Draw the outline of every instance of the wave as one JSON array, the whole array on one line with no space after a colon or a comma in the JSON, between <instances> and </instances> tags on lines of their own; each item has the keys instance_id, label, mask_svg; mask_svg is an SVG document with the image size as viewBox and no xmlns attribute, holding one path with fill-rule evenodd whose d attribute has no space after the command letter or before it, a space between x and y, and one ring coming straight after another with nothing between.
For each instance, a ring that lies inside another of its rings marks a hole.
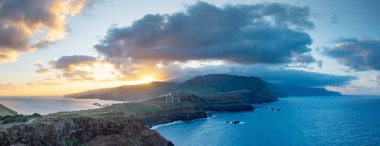
<instances>
[{"instance_id":1,"label":"wave","mask_svg":"<svg viewBox=\"0 0 380 146\"><path fill-rule=\"evenodd\" d=\"M173 125L176 124L180 124L185 122L182 121L173 121L175 122L165 123L167 124L162 124L154 126L151 127L151 129L155 130L160 127Z\"/></svg>"}]
</instances>

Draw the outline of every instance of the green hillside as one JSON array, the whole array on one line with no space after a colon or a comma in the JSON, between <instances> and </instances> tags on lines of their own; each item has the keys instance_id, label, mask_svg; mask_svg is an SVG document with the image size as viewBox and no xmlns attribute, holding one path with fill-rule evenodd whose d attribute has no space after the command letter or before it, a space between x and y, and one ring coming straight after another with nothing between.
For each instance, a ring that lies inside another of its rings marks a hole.
<instances>
[{"instance_id":1,"label":"green hillside","mask_svg":"<svg viewBox=\"0 0 380 146\"><path fill-rule=\"evenodd\" d=\"M130 101L140 101L150 99L170 93L184 92L198 96L207 100L214 100L214 98L219 98L228 99L222 97L234 97L236 96L251 103L261 103L277 101L277 98L287 96L280 88L257 77L250 77L222 74L208 74L210 75L198 76L181 83L161 82L153 82L149 84L120 86L120 87L95 90L64 96L70 98L93 99L113 100Z\"/></svg>"},{"instance_id":2,"label":"green hillside","mask_svg":"<svg viewBox=\"0 0 380 146\"><path fill-rule=\"evenodd\" d=\"M0 105L0 118L2 116L11 115L15 115L18 113L6 107L1 104Z\"/></svg>"}]
</instances>

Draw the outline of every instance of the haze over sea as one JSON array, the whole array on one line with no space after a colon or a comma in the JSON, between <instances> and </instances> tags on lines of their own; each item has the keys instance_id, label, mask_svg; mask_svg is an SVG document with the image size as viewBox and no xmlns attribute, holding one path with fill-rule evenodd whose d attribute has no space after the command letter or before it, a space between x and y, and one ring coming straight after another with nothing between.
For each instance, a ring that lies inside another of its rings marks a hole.
<instances>
[{"instance_id":1,"label":"haze over sea","mask_svg":"<svg viewBox=\"0 0 380 146\"><path fill-rule=\"evenodd\" d=\"M253 112L231 113L213 113L214 117L206 119L159 126L155 129L166 138L173 141L175 145L184 146L197 146L201 145L214 146L230 146L234 145L239 146L264 146L277 145L288 146L313 145L321 146L340 145L380 145L380 96L337 96L335 97L295 97L281 98L279 102L272 103L268 104L256 105L258 108ZM233 125L224 123L227 121L234 121L239 120L242 124ZM271 107L282 109L278 112L270 112Z\"/></svg>"},{"instance_id":2,"label":"haze over sea","mask_svg":"<svg viewBox=\"0 0 380 146\"><path fill-rule=\"evenodd\" d=\"M101 105L109 105L115 103L121 103L117 101L106 100L92 99L76 99L66 98L55 96L57 97L0 97L0 104L1 104L15 111L20 114L34 114L32 113L46 114L58 112L63 111L73 111L98 108L100 107L93 104L95 103L99 103Z\"/></svg>"}]
</instances>

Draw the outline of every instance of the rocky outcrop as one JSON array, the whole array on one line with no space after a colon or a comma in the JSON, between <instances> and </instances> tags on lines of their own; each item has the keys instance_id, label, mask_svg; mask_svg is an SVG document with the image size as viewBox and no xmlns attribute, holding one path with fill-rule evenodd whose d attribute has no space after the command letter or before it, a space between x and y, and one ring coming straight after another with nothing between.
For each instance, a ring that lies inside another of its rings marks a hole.
<instances>
[{"instance_id":1,"label":"rocky outcrop","mask_svg":"<svg viewBox=\"0 0 380 146\"><path fill-rule=\"evenodd\" d=\"M161 135L145 126L145 125L142 119L134 118L124 118L120 117L116 118L101 118L79 117L67 117L63 118L44 118L30 123L26 123L9 125L2 125L0 128L0 142L2 146L17 145L33 146L48 145L66 145L70 146L85 145L97 146L116 145L124 146L125 145L137 145L148 146L155 145L160 146L173 145L171 142L164 139Z\"/></svg>"},{"instance_id":2,"label":"rocky outcrop","mask_svg":"<svg viewBox=\"0 0 380 146\"><path fill-rule=\"evenodd\" d=\"M35 146L44 145L66 145L70 146L83 145L99 146L108 145L128 145L150 145L173 145L170 141L166 140L159 134L148 128L152 126L177 121L187 121L204 118L208 116L207 111L252 111L253 109L249 102L240 97L235 94L215 94L210 97L199 97L195 95L179 93L168 96L163 96L141 102L116 104L97 109L68 112L63 112L47 115L40 118L36 118L23 123L16 123L0 125L0 146L17 145Z\"/></svg>"},{"instance_id":3,"label":"rocky outcrop","mask_svg":"<svg viewBox=\"0 0 380 146\"><path fill-rule=\"evenodd\" d=\"M230 95L215 95L215 96L203 98L202 103L202 108L207 111L211 111L224 112L226 111L231 112L250 111L252 111L255 109L254 108L248 101L244 100L238 96Z\"/></svg>"},{"instance_id":4,"label":"rocky outcrop","mask_svg":"<svg viewBox=\"0 0 380 146\"><path fill-rule=\"evenodd\" d=\"M171 99L169 99L167 103L166 98L162 97L157 98L149 100L142 102L146 105L157 106L167 106L171 107L159 112L146 113L142 115L141 116L146 124L151 126L168 123L176 121L189 121L197 119L207 118L207 114L203 108L201 102L202 104L201 98L198 97L193 95L181 95L183 96L179 96L171 101Z\"/></svg>"}]
</instances>

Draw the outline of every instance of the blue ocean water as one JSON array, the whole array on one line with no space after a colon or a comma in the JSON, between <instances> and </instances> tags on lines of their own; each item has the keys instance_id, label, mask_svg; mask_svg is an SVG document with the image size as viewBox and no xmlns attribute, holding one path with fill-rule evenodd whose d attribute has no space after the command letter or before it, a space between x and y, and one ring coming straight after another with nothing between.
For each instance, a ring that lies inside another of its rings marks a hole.
<instances>
[{"instance_id":1,"label":"blue ocean water","mask_svg":"<svg viewBox=\"0 0 380 146\"><path fill-rule=\"evenodd\" d=\"M283 98L277 102L269 104L257 105L259 108L253 112L231 113L213 113L214 117L190 122L183 122L158 126L156 129L161 135L170 140L176 145L181 146L282 146L330 146L334 145L345 146L351 146L380 145L380 97L374 96L337 96L335 97L293 97ZM244 122L236 125L224 123L227 121L234 121L235 119ZM278 112L270 112L271 107L282 109Z\"/></svg>"},{"instance_id":2,"label":"blue ocean water","mask_svg":"<svg viewBox=\"0 0 380 146\"><path fill-rule=\"evenodd\" d=\"M104 100L94 99L75 99L59 97L0 97L0 104L2 104L7 107L15 111L20 114L34 114L32 113L46 114L58 112L63 111L73 111L91 109L98 108L100 107L92 104L97 103L98 103L102 105L109 105L115 103L120 103L117 101Z\"/></svg>"}]
</instances>

